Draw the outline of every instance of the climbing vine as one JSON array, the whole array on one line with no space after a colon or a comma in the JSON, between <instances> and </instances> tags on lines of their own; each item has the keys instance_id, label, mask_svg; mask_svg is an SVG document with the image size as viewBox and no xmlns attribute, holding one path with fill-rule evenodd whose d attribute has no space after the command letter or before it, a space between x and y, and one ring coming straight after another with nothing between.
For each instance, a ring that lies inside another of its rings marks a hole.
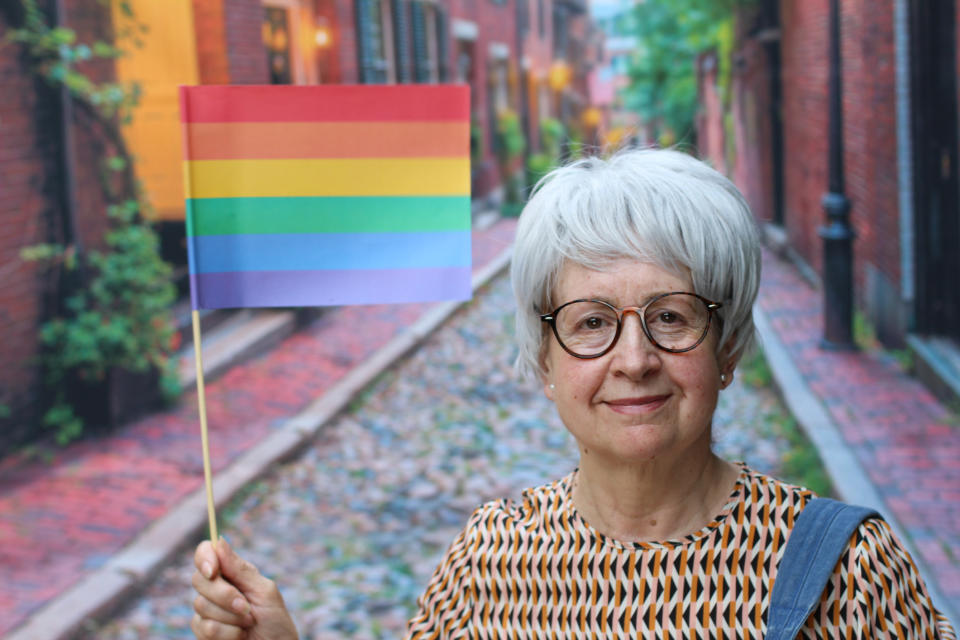
<instances>
[{"instance_id":1,"label":"climbing vine","mask_svg":"<svg viewBox=\"0 0 960 640\"><path fill-rule=\"evenodd\" d=\"M84 63L97 60L114 60L127 54L126 46L139 47L149 28L137 21L129 0L116 0L113 40L80 41L74 29L49 24L49 19L34 0L20 0L20 23L6 34L7 42L23 48L30 71L55 90L65 90L74 106L74 121L93 133L94 152L103 156L100 178L109 224L101 248L80 253L75 243L49 243L23 248L22 259L41 261L63 274L59 307L40 328L41 356L47 407L42 422L53 430L57 442L64 444L82 435L85 425L68 389L106 383L111 371L158 372L163 395L172 399L179 391L172 353L175 333L169 312L176 295L169 266L160 258L158 237L144 216L149 206L135 172L134 159L124 140L123 126L130 122L141 95L138 84L111 81L97 82L84 72Z\"/></svg>"}]
</instances>

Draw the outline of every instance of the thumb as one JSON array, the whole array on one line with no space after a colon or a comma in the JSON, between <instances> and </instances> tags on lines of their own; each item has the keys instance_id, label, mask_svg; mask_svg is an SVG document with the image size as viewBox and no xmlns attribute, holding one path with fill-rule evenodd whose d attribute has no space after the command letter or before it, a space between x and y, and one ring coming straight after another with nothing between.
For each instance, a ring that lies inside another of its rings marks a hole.
<instances>
[{"instance_id":1,"label":"thumb","mask_svg":"<svg viewBox=\"0 0 960 640\"><path fill-rule=\"evenodd\" d=\"M215 546L220 565L221 574L244 594L257 594L269 588L270 581L262 576L255 566L238 555L225 539L221 537Z\"/></svg>"}]
</instances>

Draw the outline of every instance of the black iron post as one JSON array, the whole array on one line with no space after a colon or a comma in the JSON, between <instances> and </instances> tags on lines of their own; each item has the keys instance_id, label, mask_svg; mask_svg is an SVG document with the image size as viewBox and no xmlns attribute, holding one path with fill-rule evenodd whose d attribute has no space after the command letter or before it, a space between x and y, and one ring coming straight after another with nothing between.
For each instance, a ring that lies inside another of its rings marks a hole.
<instances>
[{"instance_id":1,"label":"black iron post","mask_svg":"<svg viewBox=\"0 0 960 640\"><path fill-rule=\"evenodd\" d=\"M844 194L842 85L839 0L830 0L829 89L829 191L823 196L822 204L827 216L827 224L819 228L819 234L824 243L824 336L821 342L822 348L834 350L847 350L855 348L852 334L853 300L853 241L855 234L849 222L850 201Z\"/></svg>"}]
</instances>

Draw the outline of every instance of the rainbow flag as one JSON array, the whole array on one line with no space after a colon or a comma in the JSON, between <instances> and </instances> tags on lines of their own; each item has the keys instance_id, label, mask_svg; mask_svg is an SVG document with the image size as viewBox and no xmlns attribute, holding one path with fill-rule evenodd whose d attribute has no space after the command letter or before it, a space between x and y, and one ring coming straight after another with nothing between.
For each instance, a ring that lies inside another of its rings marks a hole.
<instances>
[{"instance_id":1,"label":"rainbow flag","mask_svg":"<svg viewBox=\"0 0 960 640\"><path fill-rule=\"evenodd\" d=\"M470 299L471 266L469 134L469 87L441 85L331 85L327 86L213 86L181 87L180 97L185 151L186 221L192 308L303 306L413 302Z\"/></svg>"}]
</instances>

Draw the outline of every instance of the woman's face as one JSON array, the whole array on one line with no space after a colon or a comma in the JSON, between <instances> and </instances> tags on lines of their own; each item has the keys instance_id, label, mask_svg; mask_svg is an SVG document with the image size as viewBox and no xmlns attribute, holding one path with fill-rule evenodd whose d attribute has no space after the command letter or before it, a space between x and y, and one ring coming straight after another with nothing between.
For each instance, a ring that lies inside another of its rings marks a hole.
<instances>
[{"instance_id":1,"label":"woman's face","mask_svg":"<svg viewBox=\"0 0 960 640\"><path fill-rule=\"evenodd\" d=\"M600 456L613 462L641 462L669 456L702 455L709 451L711 422L721 387L721 369L716 356L717 327L713 325L704 341L690 352L670 353L657 348L647 339L636 313L626 313L619 341L610 352L596 359L578 359L565 352L550 333L544 359L546 395L556 404L561 419L577 440L583 455ZM674 291L694 292L689 276L679 276L653 265L629 260L619 260L608 269L597 271L569 262L561 270L553 300L559 305L578 298L599 299L618 307L641 306L657 294ZM730 381L732 364L724 371Z\"/></svg>"}]
</instances>

